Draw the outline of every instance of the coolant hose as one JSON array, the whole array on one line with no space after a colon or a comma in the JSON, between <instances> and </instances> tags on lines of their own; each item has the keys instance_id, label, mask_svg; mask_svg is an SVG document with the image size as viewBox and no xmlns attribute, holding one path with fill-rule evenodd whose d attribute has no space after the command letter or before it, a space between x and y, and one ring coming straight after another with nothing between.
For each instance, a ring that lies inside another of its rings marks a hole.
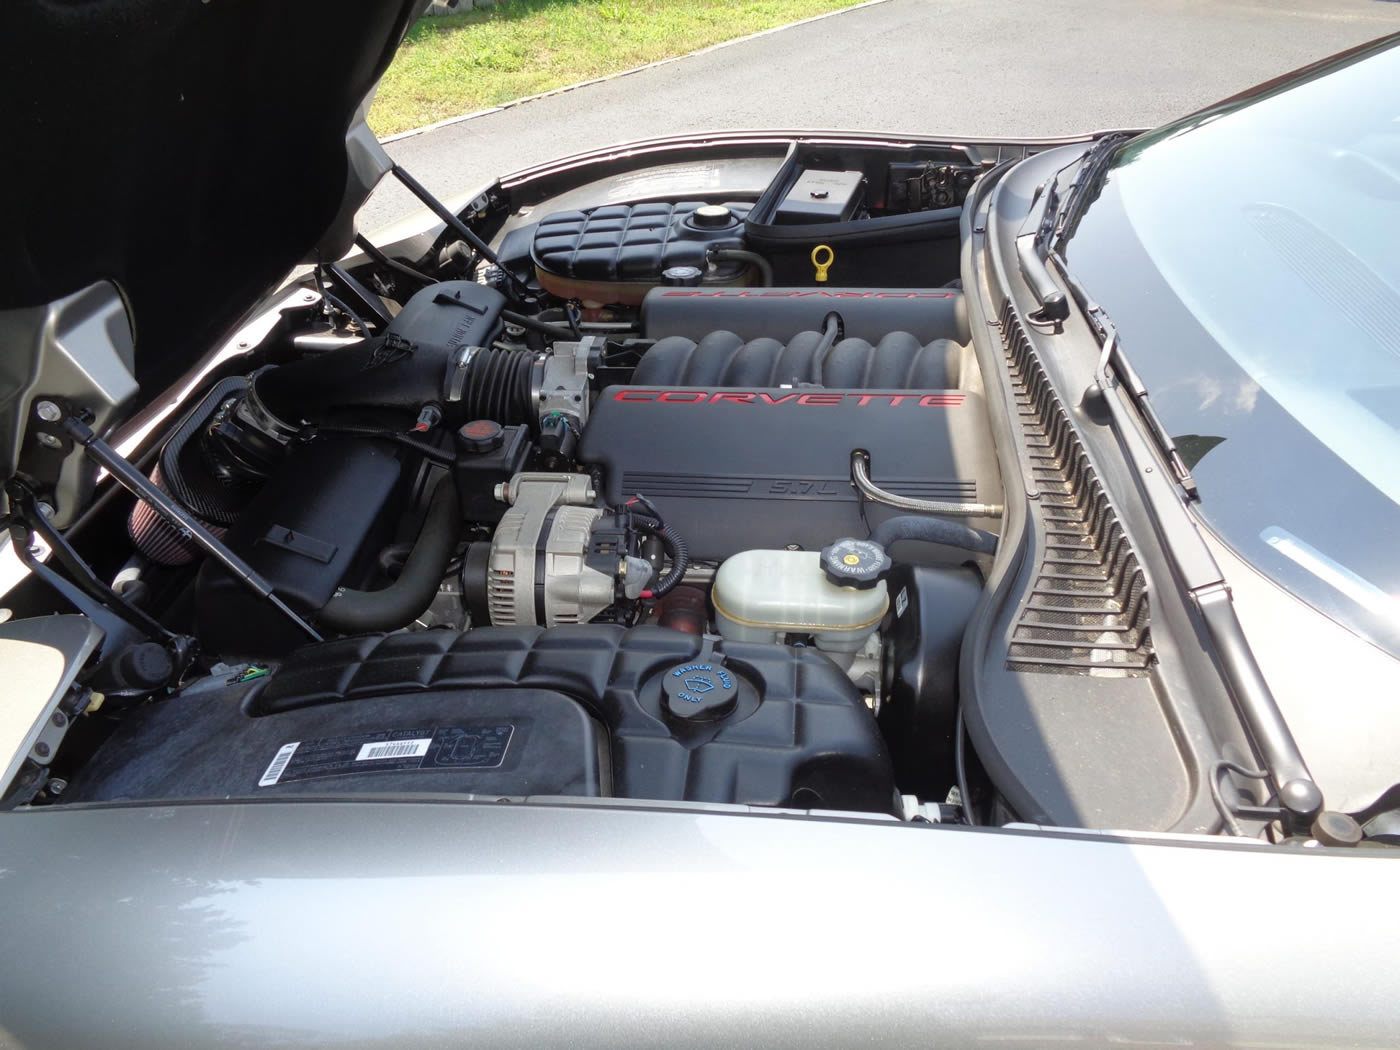
<instances>
[{"instance_id":1,"label":"coolant hose","mask_svg":"<svg viewBox=\"0 0 1400 1050\"><path fill-rule=\"evenodd\" d=\"M412 622L428 608L436 596L456 547L461 527L461 518L454 479L449 475L439 482L430 500L422 528L398 578L386 588L373 591L341 589L323 607L317 618L321 624L344 634L366 633L399 629Z\"/></svg>"},{"instance_id":2,"label":"coolant hose","mask_svg":"<svg viewBox=\"0 0 1400 1050\"><path fill-rule=\"evenodd\" d=\"M708 253L708 258L713 261L726 261L747 263L755 267L760 273L761 285L765 287L772 287L774 283L774 272L772 266L768 260L759 254L748 250L728 248L715 248Z\"/></svg>"},{"instance_id":3,"label":"coolant hose","mask_svg":"<svg viewBox=\"0 0 1400 1050\"><path fill-rule=\"evenodd\" d=\"M873 530L870 539L887 550L896 542L902 540L914 540L930 542L983 554L995 553L998 537L988 532L938 518L903 515L887 519Z\"/></svg>"}]
</instances>

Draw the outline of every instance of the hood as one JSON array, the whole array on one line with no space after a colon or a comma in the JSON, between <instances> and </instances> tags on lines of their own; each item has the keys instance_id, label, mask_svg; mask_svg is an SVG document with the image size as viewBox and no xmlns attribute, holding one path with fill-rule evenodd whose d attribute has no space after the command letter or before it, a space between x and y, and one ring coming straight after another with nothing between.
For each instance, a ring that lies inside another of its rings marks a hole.
<instances>
[{"instance_id":1,"label":"hood","mask_svg":"<svg viewBox=\"0 0 1400 1050\"><path fill-rule=\"evenodd\" d=\"M134 379L147 396L179 377L273 283L304 258L348 248L353 212L374 182L364 177L364 156L384 156L363 125L363 107L423 0L8 0L0 8L0 40L7 44L0 68L0 96L6 100L7 163L0 184L8 215L0 229L0 311L39 307L104 281L118 288L132 322Z\"/></svg>"}]
</instances>

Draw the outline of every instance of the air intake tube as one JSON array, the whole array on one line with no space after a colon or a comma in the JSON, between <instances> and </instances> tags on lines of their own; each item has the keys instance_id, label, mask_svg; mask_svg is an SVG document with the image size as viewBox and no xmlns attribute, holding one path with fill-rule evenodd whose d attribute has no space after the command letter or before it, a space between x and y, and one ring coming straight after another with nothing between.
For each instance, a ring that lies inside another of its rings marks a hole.
<instances>
[{"instance_id":1,"label":"air intake tube","mask_svg":"<svg viewBox=\"0 0 1400 1050\"><path fill-rule=\"evenodd\" d=\"M250 413L241 413L252 423L269 416L291 427L352 416L358 411L397 411L413 416L428 402L439 405L449 426L474 418L489 418L508 426L531 421L533 354L491 348L503 329L501 315L507 301L498 292L473 282L457 281L430 285L413 296L382 335L353 346L262 370L254 377Z\"/></svg>"}]
</instances>

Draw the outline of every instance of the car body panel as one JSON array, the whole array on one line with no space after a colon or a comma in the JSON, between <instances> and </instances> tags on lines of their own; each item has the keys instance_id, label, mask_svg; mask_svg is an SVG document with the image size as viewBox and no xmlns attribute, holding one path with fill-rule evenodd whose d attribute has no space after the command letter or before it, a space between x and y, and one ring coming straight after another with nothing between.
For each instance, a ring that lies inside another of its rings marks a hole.
<instances>
[{"instance_id":1,"label":"car body panel","mask_svg":"<svg viewBox=\"0 0 1400 1050\"><path fill-rule=\"evenodd\" d=\"M922 825L559 805L326 802L74 809L0 816L0 881L9 902L0 921L0 1046L24 1048L278 1046L308 1049L377 1046L765 1047L1135 1045L1338 1047L1390 1043L1400 979L1400 919L1391 904L1398 867L1387 853L1278 850L1256 845L1146 842Z\"/></svg>"}]
</instances>

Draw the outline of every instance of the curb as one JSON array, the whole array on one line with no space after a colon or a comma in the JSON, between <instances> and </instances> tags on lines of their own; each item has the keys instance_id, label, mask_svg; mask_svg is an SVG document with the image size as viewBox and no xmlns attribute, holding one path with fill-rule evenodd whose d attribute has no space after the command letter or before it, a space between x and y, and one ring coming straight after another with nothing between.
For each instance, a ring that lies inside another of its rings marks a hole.
<instances>
[{"instance_id":1,"label":"curb","mask_svg":"<svg viewBox=\"0 0 1400 1050\"><path fill-rule=\"evenodd\" d=\"M790 23L773 27L682 54L631 68L596 78L567 85L544 92L511 100L492 107L445 119L384 137L379 140L382 144L387 144L517 107L525 104L631 75L716 51L794 28L836 17L888 2L888 0L866 0L852 6L816 15Z\"/></svg>"}]
</instances>

